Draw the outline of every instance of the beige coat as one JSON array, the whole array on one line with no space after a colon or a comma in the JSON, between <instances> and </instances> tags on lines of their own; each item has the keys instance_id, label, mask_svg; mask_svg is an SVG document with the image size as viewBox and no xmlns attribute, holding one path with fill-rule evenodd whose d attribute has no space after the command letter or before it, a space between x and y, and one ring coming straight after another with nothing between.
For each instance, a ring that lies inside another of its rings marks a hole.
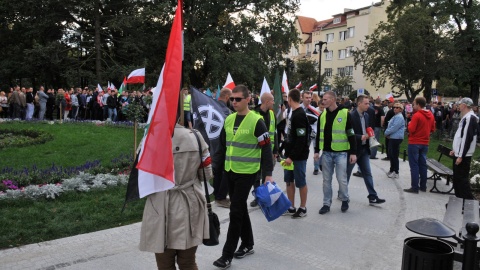
<instances>
[{"instance_id":1,"label":"beige coat","mask_svg":"<svg viewBox=\"0 0 480 270\"><path fill-rule=\"evenodd\" d=\"M157 253L163 253L166 248L184 250L201 244L204 238L209 238L209 228L205 196L200 183L200 179L203 179L203 170L199 168L201 163L200 160L198 143L192 131L176 124L172 145L174 157L175 179L175 187L167 191L160 192L149 195L145 205L141 230L140 243L139 247L141 251L145 251ZM198 134L202 145L204 159L209 157L208 146L203 139L199 132ZM204 169L207 179L212 179L212 173L210 165Z\"/></svg>"}]
</instances>

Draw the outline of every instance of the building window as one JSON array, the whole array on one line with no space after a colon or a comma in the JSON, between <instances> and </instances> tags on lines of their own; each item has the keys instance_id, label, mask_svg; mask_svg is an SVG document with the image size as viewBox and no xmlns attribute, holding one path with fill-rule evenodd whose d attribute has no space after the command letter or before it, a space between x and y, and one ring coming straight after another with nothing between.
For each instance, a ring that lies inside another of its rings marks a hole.
<instances>
[{"instance_id":1,"label":"building window","mask_svg":"<svg viewBox=\"0 0 480 270\"><path fill-rule=\"evenodd\" d=\"M345 49L342 49L338 51L338 58L341 59L345 59L346 51Z\"/></svg>"},{"instance_id":2,"label":"building window","mask_svg":"<svg viewBox=\"0 0 480 270\"><path fill-rule=\"evenodd\" d=\"M352 57L353 55L353 46L350 46L346 48L346 57Z\"/></svg>"},{"instance_id":3,"label":"building window","mask_svg":"<svg viewBox=\"0 0 480 270\"><path fill-rule=\"evenodd\" d=\"M347 31L340 31L339 34L339 40L342 41L346 39L346 37Z\"/></svg>"},{"instance_id":4,"label":"building window","mask_svg":"<svg viewBox=\"0 0 480 270\"><path fill-rule=\"evenodd\" d=\"M346 76L345 75L345 68L343 67L341 68L337 68L337 75L341 76L342 77Z\"/></svg>"},{"instance_id":5,"label":"building window","mask_svg":"<svg viewBox=\"0 0 480 270\"><path fill-rule=\"evenodd\" d=\"M326 37L327 43L330 43L334 41L334 33L329 33L331 34L327 34Z\"/></svg>"},{"instance_id":6,"label":"building window","mask_svg":"<svg viewBox=\"0 0 480 270\"><path fill-rule=\"evenodd\" d=\"M341 18L339 17L335 18L334 17L333 24L337 24L341 22Z\"/></svg>"},{"instance_id":7,"label":"building window","mask_svg":"<svg viewBox=\"0 0 480 270\"><path fill-rule=\"evenodd\" d=\"M325 68L324 71L324 76L329 77L333 76L332 75L332 68Z\"/></svg>"},{"instance_id":8,"label":"building window","mask_svg":"<svg viewBox=\"0 0 480 270\"><path fill-rule=\"evenodd\" d=\"M344 95L347 95L348 96L351 92L353 89L352 85L346 85L344 88Z\"/></svg>"},{"instance_id":9,"label":"building window","mask_svg":"<svg viewBox=\"0 0 480 270\"><path fill-rule=\"evenodd\" d=\"M306 53L307 55L310 54L310 44L307 44L306 49Z\"/></svg>"},{"instance_id":10,"label":"building window","mask_svg":"<svg viewBox=\"0 0 480 270\"><path fill-rule=\"evenodd\" d=\"M345 76L353 76L353 66L348 66L346 67L345 68Z\"/></svg>"},{"instance_id":11,"label":"building window","mask_svg":"<svg viewBox=\"0 0 480 270\"><path fill-rule=\"evenodd\" d=\"M347 28L347 38L353 38L355 33L355 27L351 27Z\"/></svg>"},{"instance_id":12,"label":"building window","mask_svg":"<svg viewBox=\"0 0 480 270\"><path fill-rule=\"evenodd\" d=\"M325 53L325 60L330 61L332 60L333 56L333 50L331 50Z\"/></svg>"}]
</instances>

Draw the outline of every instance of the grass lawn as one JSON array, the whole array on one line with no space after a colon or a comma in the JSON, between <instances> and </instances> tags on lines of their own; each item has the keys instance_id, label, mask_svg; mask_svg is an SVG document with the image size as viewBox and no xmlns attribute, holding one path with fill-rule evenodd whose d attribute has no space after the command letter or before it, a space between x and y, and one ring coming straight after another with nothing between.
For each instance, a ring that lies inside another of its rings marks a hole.
<instances>
[{"instance_id":1,"label":"grass lawn","mask_svg":"<svg viewBox=\"0 0 480 270\"><path fill-rule=\"evenodd\" d=\"M70 192L63 194L55 200L12 200L0 202L0 249L8 248L66 237L130 224L141 221L144 204L144 200L130 202L122 214L121 210L124 202L126 186L112 187L105 190L96 190L85 193Z\"/></svg>"},{"instance_id":2,"label":"grass lawn","mask_svg":"<svg viewBox=\"0 0 480 270\"><path fill-rule=\"evenodd\" d=\"M41 130L49 133L53 135L53 140L42 144L23 147L13 147L0 150L0 170L5 167L11 167L15 169L30 168L35 165L39 168L46 168L52 166L53 163L58 166L70 167L82 165L89 161L99 160L104 164L110 163L111 160L123 154L133 154L134 138L133 128L106 126L97 126L91 123L67 123L50 125L46 123L14 122L8 122L0 124L0 129L10 129L14 130L27 129ZM137 133L138 137L137 144L140 140L143 134L140 130Z\"/></svg>"},{"instance_id":3,"label":"grass lawn","mask_svg":"<svg viewBox=\"0 0 480 270\"><path fill-rule=\"evenodd\" d=\"M120 212L125 198L126 186L108 188L104 190L96 190L85 193L71 192L65 193L54 200L16 200L0 201L0 249L19 246L49 240L121 226L141 221L144 204L144 200L129 203L124 213ZM0 171L6 167L12 167L16 169L29 168L35 165L39 168L49 168L54 162L56 166L71 167L83 165L88 161L100 160L102 165L107 165L114 159L123 154L133 154L133 128L129 127L97 126L91 123L69 123L49 125L45 123L25 122L8 122L0 124L0 129L29 129L45 131L53 135L53 140L43 144L21 147L8 147L0 150ZM139 129L138 134L138 143L143 135Z\"/></svg>"}]
</instances>

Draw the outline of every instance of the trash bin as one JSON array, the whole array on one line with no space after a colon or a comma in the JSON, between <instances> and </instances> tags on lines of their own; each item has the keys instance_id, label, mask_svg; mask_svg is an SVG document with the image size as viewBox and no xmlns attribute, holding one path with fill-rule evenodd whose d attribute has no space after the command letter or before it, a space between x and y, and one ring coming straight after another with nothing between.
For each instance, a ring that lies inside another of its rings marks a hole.
<instances>
[{"instance_id":1,"label":"trash bin","mask_svg":"<svg viewBox=\"0 0 480 270\"><path fill-rule=\"evenodd\" d=\"M402 262L402 270L453 270L454 254L454 250L452 246L447 243L437 239L421 237L412 237L405 239Z\"/></svg>"}]
</instances>

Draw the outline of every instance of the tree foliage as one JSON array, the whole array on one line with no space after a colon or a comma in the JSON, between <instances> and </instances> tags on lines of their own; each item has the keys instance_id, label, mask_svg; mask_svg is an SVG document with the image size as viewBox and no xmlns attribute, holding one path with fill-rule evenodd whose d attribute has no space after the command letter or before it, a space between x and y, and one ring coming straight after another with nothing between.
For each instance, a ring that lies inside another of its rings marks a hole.
<instances>
[{"instance_id":1,"label":"tree foliage","mask_svg":"<svg viewBox=\"0 0 480 270\"><path fill-rule=\"evenodd\" d=\"M337 95L341 97L350 95L351 90L351 86L349 90L346 86L350 86L355 82L352 76L342 76L338 74L336 74L333 78L332 83L333 87L333 91L335 91Z\"/></svg>"},{"instance_id":2,"label":"tree foliage","mask_svg":"<svg viewBox=\"0 0 480 270\"><path fill-rule=\"evenodd\" d=\"M177 0L162 1L96 0L36 0L14 1L0 0L0 71L0 82L1 86L22 83L37 86L42 83L48 87L95 85L99 83L105 84L107 80L119 85L124 77L135 68L146 67L147 84L155 84L164 62L166 49ZM293 23L294 14L298 10L299 0L269 0L263 1L241 0L232 2L226 0L204 1L184 0L184 83L199 86L222 85L229 71L236 82L260 88L261 78L282 61L282 56L298 39Z\"/></svg>"},{"instance_id":3,"label":"tree foliage","mask_svg":"<svg viewBox=\"0 0 480 270\"><path fill-rule=\"evenodd\" d=\"M392 93L396 98L404 94L411 102L422 90L428 101L430 100L432 84L434 80L440 77L445 69L448 58L447 52L451 47L448 40L435 31L437 23L425 7L419 6L410 6L405 8L395 17L391 14L390 21L380 23L377 29L363 41L364 48L354 52L356 65L362 65L364 75L373 83L375 87L382 88L388 83L392 85Z\"/></svg>"}]
</instances>

